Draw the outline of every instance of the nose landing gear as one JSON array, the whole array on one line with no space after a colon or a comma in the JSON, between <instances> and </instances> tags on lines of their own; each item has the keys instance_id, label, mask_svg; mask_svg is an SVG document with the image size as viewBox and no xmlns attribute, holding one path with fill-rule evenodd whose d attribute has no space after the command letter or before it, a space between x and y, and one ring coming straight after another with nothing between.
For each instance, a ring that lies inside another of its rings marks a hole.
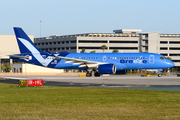
<instances>
[{"instance_id":1,"label":"nose landing gear","mask_svg":"<svg viewBox=\"0 0 180 120\"><path fill-rule=\"evenodd\" d=\"M163 74L158 74L158 77L161 77L162 75Z\"/></svg>"}]
</instances>

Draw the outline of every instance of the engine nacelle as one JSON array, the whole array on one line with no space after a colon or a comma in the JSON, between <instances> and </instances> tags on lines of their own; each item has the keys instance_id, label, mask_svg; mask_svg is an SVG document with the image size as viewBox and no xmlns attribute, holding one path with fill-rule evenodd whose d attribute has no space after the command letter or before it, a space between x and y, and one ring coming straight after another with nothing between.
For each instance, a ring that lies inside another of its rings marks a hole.
<instances>
[{"instance_id":1,"label":"engine nacelle","mask_svg":"<svg viewBox=\"0 0 180 120\"><path fill-rule=\"evenodd\" d=\"M98 68L98 72L101 74L115 74L116 72L116 65L112 64L102 64L104 65L99 65Z\"/></svg>"},{"instance_id":2,"label":"engine nacelle","mask_svg":"<svg viewBox=\"0 0 180 120\"><path fill-rule=\"evenodd\" d=\"M128 73L129 72L125 69L126 70L117 70L115 74L119 75L123 75Z\"/></svg>"}]
</instances>

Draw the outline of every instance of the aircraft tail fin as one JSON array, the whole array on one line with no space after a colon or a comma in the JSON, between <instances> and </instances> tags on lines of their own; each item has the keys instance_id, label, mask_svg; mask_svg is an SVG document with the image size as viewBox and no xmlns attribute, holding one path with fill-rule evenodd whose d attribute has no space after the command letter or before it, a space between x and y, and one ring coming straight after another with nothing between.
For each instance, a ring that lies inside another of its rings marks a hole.
<instances>
[{"instance_id":1,"label":"aircraft tail fin","mask_svg":"<svg viewBox=\"0 0 180 120\"><path fill-rule=\"evenodd\" d=\"M19 49L21 53L21 54L26 53L39 53L43 52L39 50L27 35L22 29L23 28L15 27L14 26L14 30L16 37L19 47Z\"/></svg>"}]
</instances>

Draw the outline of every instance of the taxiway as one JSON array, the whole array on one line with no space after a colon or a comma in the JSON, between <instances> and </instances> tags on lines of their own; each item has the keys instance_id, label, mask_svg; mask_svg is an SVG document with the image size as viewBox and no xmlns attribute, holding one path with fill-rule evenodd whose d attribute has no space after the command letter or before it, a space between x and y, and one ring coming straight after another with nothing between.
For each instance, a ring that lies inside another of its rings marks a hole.
<instances>
[{"instance_id":1,"label":"taxiway","mask_svg":"<svg viewBox=\"0 0 180 120\"><path fill-rule=\"evenodd\" d=\"M7 82L19 80L34 79L43 79L44 81L44 85L57 86L79 86L83 87L96 86L103 86L126 87L180 87L180 77L172 76L165 76L159 77L155 76L149 77L131 76L118 76L100 77L71 77L53 76L25 76L27 77L21 76L2 76L0 77L4 79L1 79L0 82Z\"/></svg>"}]
</instances>

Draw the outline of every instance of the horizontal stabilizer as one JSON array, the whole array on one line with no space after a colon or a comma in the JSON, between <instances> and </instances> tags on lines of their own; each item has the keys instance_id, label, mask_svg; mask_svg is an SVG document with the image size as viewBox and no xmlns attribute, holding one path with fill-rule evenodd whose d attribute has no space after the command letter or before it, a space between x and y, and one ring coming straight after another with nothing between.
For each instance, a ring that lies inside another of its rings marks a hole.
<instances>
[{"instance_id":1,"label":"horizontal stabilizer","mask_svg":"<svg viewBox=\"0 0 180 120\"><path fill-rule=\"evenodd\" d=\"M14 55L10 55L8 56L13 57L21 59L30 58L27 56L22 56Z\"/></svg>"}]
</instances>

